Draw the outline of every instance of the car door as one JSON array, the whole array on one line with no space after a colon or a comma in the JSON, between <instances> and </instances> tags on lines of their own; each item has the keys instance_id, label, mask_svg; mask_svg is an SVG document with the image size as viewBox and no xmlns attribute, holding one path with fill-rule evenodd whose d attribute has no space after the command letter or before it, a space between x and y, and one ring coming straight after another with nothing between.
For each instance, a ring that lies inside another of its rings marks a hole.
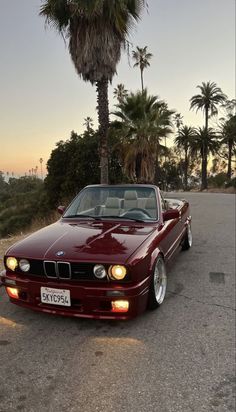
<instances>
[{"instance_id":1,"label":"car door","mask_svg":"<svg viewBox=\"0 0 236 412\"><path fill-rule=\"evenodd\" d=\"M181 236L183 224L181 220L181 216L178 218L164 221L162 215L160 222L159 233L161 236L160 247L165 257L166 261L170 260L174 253L178 248L181 240ZM161 192L160 193L160 198L161 202L162 212L166 212L168 209L168 202L166 202Z\"/></svg>"}]
</instances>

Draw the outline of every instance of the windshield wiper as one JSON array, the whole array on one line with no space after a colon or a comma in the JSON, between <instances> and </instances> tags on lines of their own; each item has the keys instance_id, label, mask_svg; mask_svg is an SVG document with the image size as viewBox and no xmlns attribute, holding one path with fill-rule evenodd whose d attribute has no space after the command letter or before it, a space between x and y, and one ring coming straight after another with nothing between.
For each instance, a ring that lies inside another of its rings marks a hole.
<instances>
[{"instance_id":1,"label":"windshield wiper","mask_svg":"<svg viewBox=\"0 0 236 412\"><path fill-rule=\"evenodd\" d=\"M107 216L103 216L99 217L102 219L107 218L119 219L130 220L135 222L144 223L144 220L134 218L123 216L107 215L109 216L105 215Z\"/></svg>"},{"instance_id":2,"label":"windshield wiper","mask_svg":"<svg viewBox=\"0 0 236 412\"><path fill-rule=\"evenodd\" d=\"M75 214L73 215L63 216L63 218L79 218L83 217L86 218L90 218L94 220L101 220L101 218L97 216L93 216L84 214Z\"/></svg>"}]
</instances>

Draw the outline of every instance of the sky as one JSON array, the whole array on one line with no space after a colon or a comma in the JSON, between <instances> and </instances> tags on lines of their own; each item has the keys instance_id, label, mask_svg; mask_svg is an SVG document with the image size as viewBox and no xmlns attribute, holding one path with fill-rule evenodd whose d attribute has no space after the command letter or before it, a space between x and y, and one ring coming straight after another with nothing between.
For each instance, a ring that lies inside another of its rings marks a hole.
<instances>
[{"instance_id":1,"label":"sky","mask_svg":"<svg viewBox=\"0 0 236 412\"><path fill-rule=\"evenodd\" d=\"M67 47L61 36L52 29L46 26L43 18L38 16L41 0L0 0L0 170L17 176L27 174L31 168L40 167L39 159L43 157L43 171L46 172L46 163L57 141L69 139L71 130L81 133L84 129L84 117L91 116L97 126L96 101L96 89L88 83L83 82L76 73L70 58ZM214 81L230 99L235 98L235 0L148 0L149 10L143 13L142 18L130 36L131 48L148 46L148 50L153 54L150 67L144 73L144 82L150 94L158 95L162 99L166 100L170 108L176 110L184 116L184 124L198 126L203 126L203 114L189 111L189 99L198 92L197 85L209 80ZM133 67L133 62L128 59L127 54L123 53L110 89L110 110L115 103L112 92L118 83L123 83L128 90L135 91L141 88L139 70Z\"/></svg>"}]
</instances>

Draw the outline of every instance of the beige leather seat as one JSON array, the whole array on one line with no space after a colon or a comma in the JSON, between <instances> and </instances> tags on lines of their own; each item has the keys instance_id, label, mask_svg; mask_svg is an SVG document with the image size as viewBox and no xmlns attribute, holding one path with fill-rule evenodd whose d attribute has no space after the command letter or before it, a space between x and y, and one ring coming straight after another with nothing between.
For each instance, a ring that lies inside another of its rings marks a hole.
<instances>
[{"instance_id":1,"label":"beige leather seat","mask_svg":"<svg viewBox=\"0 0 236 412\"><path fill-rule=\"evenodd\" d=\"M137 208L138 206L137 192L133 190L128 190L130 191L125 191L124 196L124 210L128 210L132 208Z\"/></svg>"},{"instance_id":2,"label":"beige leather seat","mask_svg":"<svg viewBox=\"0 0 236 412\"><path fill-rule=\"evenodd\" d=\"M121 211L120 205L120 201L119 198L116 198L108 197L105 204L105 208L103 209L102 214L105 216L113 215L115 216L119 216Z\"/></svg>"},{"instance_id":3,"label":"beige leather seat","mask_svg":"<svg viewBox=\"0 0 236 412\"><path fill-rule=\"evenodd\" d=\"M151 217L156 219L157 217L157 207L156 198L148 198L146 202L145 208Z\"/></svg>"}]
</instances>

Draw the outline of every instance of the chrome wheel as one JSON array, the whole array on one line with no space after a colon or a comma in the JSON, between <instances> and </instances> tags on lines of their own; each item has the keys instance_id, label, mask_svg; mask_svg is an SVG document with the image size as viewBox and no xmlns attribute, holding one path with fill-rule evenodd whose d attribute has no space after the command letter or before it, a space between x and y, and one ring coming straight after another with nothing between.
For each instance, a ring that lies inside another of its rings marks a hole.
<instances>
[{"instance_id":1,"label":"chrome wheel","mask_svg":"<svg viewBox=\"0 0 236 412\"><path fill-rule=\"evenodd\" d=\"M188 242L190 248L192 245L193 238L192 235L191 226L189 223L187 226L187 230Z\"/></svg>"},{"instance_id":2,"label":"chrome wheel","mask_svg":"<svg viewBox=\"0 0 236 412\"><path fill-rule=\"evenodd\" d=\"M193 242L193 238L192 234L191 225L192 224L188 223L186 229L185 236L183 240L182 246L182 250L187 250L191 248Z\"/></svg>"},{"instance_id":3,"label":"chrome wheel","mask_svg":"<svg viewBox=\"0 0 236 412\"><path fill-rule=\"evenodd\" d=\"M158 305L160 305L163 301L165 297L167 285L167 279L165 266L164 262L162 258L158 258L158 259L155 266L154 273L153 283L154 289L155 299Z\"/></svg>"}]
</instances>

